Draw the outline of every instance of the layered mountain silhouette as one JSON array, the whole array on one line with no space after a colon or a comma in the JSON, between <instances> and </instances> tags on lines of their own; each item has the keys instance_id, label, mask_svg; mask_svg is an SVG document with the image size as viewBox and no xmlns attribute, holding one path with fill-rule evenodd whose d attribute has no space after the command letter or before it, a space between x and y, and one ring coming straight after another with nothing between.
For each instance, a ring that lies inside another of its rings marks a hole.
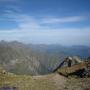
<instances>
[{"instance_id":1,"label":"layered mountain silhouette","mask_svg":"<svg viewBox=\"0 0 90 90\"><path fill-rule=\"evenodd\" d=\"M67 47L59 45L46 45L42 44L38 45L28 44L24 44L20 42L14 41L10 42L2 41L0 43L0 63L7 71L18 74L28 74L33 75L46 74L52 72L60 63L61 62L67 57L65 56L71 56L75 55L79 56L83 58L90 56L90 47L84 46L75 46Z\"/></svg>"}]
</instances>

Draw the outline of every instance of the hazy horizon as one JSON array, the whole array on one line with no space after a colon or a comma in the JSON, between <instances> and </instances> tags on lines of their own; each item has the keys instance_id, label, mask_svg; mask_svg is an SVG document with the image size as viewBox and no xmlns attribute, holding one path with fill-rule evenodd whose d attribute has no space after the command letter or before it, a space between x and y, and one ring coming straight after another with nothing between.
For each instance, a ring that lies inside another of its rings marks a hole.
<instances>
[{"instance_id":1,"label":"hazy horizon","mask_svg":"<svg viewBox=\"0 0 90 90\"><path fill-rule=\"evenodd\" d=\"M90 45L85 45L75 44L69 45L65 45L58 43L46 44L48 43L31 43L27 42L27 43L22 41L14 40L8 41L10 40L6 41L8 40L0 40L0 43L4 42L9 43L14 43L12 42L16 43L14 42L19 43L29 45L29 44L32 45L43 45L41 46L45 45L48 46L52 45L56 46L54 45L58 46L67 47L79 46L86 47L90 47Z\"/></svg>"}]
</instances>

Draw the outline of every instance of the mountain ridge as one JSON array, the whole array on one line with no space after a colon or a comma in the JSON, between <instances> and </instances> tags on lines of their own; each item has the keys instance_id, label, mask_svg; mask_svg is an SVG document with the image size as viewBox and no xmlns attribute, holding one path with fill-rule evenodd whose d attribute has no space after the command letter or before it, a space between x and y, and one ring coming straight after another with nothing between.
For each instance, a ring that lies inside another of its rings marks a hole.
<instances>
[{"instance_id":1,"label":"mountain ridge","mask_svg":"<svg viewBox=\"0 0 90 90\"><path fill-rule=\"evenodd\" d=\"M25 44L21 42L15 41L9 42L5 41L1 41L0 44L0 64L2 64L6 69L7 70L14 73L19 74L28 74L33 75L44 74L51 73L64 59L68 56L80 56L81 58L85 58L90 56L90 47L82 46L83 47L79 46L76 46L68 47L60 45L55 45L57 44L51 45L46 45L42 44L38 45L30 44Z\"/></svg>"}]
</instances>

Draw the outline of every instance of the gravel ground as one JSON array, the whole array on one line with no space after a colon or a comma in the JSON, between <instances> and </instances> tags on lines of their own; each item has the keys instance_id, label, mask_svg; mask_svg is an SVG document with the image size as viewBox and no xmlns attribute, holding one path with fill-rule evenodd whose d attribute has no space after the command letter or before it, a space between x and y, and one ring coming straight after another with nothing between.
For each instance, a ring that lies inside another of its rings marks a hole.
<instances>
[{"instance_id":1,"label":"gravel ground","mask_svg":"<svg viewBox=\"0 0 90 90\"><path fill-rule=\"evenodd\" d=\"M63 90L90 90L90 78L69 78L67 81Z\"/></svg>"}]
</instances>

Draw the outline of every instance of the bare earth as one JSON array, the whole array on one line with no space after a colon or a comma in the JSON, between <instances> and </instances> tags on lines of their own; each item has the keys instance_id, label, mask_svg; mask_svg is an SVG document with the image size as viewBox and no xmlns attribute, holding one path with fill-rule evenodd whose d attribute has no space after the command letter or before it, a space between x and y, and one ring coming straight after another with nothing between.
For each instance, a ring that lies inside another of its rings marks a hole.
<instances>
[{"instance_id":1,"label":"bare earth","mask_svg":"<svg viewBox=\"0 0 90 90\"><path fill-rule=\"evenodd\" d=\"M32 77L36 80L38 80L42 79L47 80L53 83L53 86L54 84L56 88L54 89L56 90L63 90L63 89L65 86L65 84L67 80L68 79L58 74L50 74L52 75L48 75L38 76L34 76Z\"/></svg>"},{"instance_id":2,"label":"bare earth","mask_svg":"<svg viewBox=\"0 0 90 90\"><path fill-rule=\"evenodd\" d=\"M18 88L15 90L90 90L90 78L76 78L72 77L70 78L66 78L56 73L45 75L39 76L35 76L19 75L9 75L11 74L7 75L9 74L3 75L1 72L0 77L0 90L4 90L1 88L6 87L12 88L8 90L12 90L13 86L14 87Z\"/></svg>"},{"instance_id":3,"label":"bare earth","mask_svg":"<svg viewBox=\"0 0 90 90\"><path fill-rule=\"evenodd\" d=\"M63 90L90 90L90 78L69 78L67 81Z\"/></svg>"},{"instance_id":4,"label":"bare earth","mask_svg":"<svg viewBox=\"0 0 90 90\"><path fill-rule=\"evenodd\" d=\"M38 80L42 79L47 80L53 82L55 86L55 90L90 90L90 78L76 78L74 77L66 78L58 74L54 74L50 75L38 76L36 76L32 77L36 80Z\"/></svg>"}]
</instances>

